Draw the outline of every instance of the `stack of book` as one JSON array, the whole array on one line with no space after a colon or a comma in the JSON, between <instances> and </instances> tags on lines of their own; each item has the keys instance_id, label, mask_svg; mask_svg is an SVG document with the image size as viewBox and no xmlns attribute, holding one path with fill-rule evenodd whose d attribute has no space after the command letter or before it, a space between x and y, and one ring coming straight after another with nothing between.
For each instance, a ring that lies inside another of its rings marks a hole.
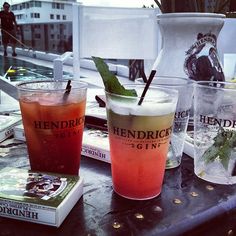
<instances>
[{"instance_id":1,"label":"stack of book","mask_svg":"<svg viewBox=\"0 0 236 236\"><path fill-rule=\"evenodd\" d=\"M7 167L0 171L0 216L10 218L58 227L59 227L83 193L83 182L82 178L77 176L49 173L35 172L24 169Z\"/></svg>"}]
</instances>

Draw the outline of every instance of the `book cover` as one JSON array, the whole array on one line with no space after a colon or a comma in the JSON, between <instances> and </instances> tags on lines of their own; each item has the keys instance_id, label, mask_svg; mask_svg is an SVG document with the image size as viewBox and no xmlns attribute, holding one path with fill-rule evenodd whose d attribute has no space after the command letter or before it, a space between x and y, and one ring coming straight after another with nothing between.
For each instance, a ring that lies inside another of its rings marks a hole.
<instances>
[{"instance_id":1,"label":"book cover","mask_svg":"<svg viewBox=\"0 0 236 236\"><path fill-rule=\"evenodd\" d=\"M85 156L89 157L106 162L110 163L110 152L108 136L108 132L104 130L90 129L85 129L83 133L83 137L82 150L81 154Z\"/></svg>"},{"instance_id":2,"label":"book cover","mask_svg":"<svg viewBox=\"0 0 236 236\"><path fill-rule=\"evenodd\" d=\"M12 135L13 135L14 131L14 126L20 123L21 121L21 117L12 116L4 115L0 115L0 142L4 141Z\"/></svg>"},{"instance_id":3,"label":"book cover","mask_svg":"<svg viewBox=\"0 0 236 236\"><path fill-rule=\"evenodd\" d=\"M0 216L10 218L42 224L59 227L73 207L83 194L83 179L77 176L63 175L60 174L35 172L24 169L7 167L0 170Z\"/></svg>"}]
</instances>

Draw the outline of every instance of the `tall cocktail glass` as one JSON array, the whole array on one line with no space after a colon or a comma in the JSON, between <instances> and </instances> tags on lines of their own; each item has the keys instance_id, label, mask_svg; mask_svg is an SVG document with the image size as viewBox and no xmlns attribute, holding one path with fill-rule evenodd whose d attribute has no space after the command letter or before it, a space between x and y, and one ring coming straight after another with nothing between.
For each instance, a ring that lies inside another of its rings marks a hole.
<instances>
[{"instance_id":1,"label":"tall cocktail glass","mask_svg":"<svg viewBox=\"0 0 236 236\"><path fill-rule=\"evenodd\" d=\"M161 86L171 89L177 90L179 95L178 98L177 106L175 114L173 129L169 148L167 158L166 169L174 168L179 166L181 162L184 146L185 137L189 119L191 107L193 103L193 92L194 84L192 80L186 78L166 76L155 76L151 84ZM143 82L143 79L138 79L137 82Z\"/></svg>"},{"instance_id":2,"label":"tall cocktail glass","mask_svg":"<svg viewBox=\"0 0 236 236\"><path fill-rule=\"evenodd\" d=\"M176 106L178 94L177 91L167 89L156 86L151 86L148 91L141 105L137 105L145 85L132 84L124 87L134 89L138 92L138 97L123 96L112 93L106 92L108 122L111 162L113 186L116 193L124 197L131 199L141 200L153 198L160 194L162 186L166 160Z\"/></svg>"},{"instance_id":3,"label":"tall cocktail glass","mask_svg":"<svg viewBox=\"0 0 236 236\"><path fill-rule=\"evenodd\" d=\"M222 184L236 184L236 98L236 84L228 82L200 81L195 84L194 97L194 172L199 177L210 182Z\"/></svg>"},{"instance_id":4,"label":"tall cocktail glass","mask_svg":"<svg viewBox=\"0 0 236 236\"><path fill-rule=\"evenodd\" d=\"M21 111L29 156L30 164L32 170L41 171L54 172L58 173L78 175L80 163L82 139L84 124L86 97L87 86L85 83L74 81L72 79L70 91L66 89L67 81L47 81L25 82L21 83L17 86Z\"/></svg>"}]
</instances>

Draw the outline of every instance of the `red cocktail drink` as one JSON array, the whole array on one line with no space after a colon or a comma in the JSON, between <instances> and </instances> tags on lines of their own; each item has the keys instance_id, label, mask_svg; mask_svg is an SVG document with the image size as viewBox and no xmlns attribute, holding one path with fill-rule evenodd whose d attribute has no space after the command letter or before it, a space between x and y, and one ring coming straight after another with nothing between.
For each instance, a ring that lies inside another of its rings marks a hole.
<instances>
[{"instance_id":1,"label":"red cocktail drink","mask_svg":"<svg viewBox=\"0 0 236 236\"><path fill-rule=\"evenodd\" d=\"M66 82L52 81L50 82L37 82L23 83L18 86L20 106L22 115L24 128L27 144L31 168L32 170L52 172L77 175L79 170L80 162L83 128L84 128L84 119L86 99L86 85L82 83L72 81L72 88L69 94L65 94Z\"/></svg>"},{"instance_id":2,"label":"red cocktail drink","mask_svg":"<svg viewBox=\"0 0 236 236\"><path fill-rule=\"evenodd\" d=\"M177 93L174 89L171 95L170 90L152 87L149 92L149 96L145 97L141 106L137 105L139 98L121 96L109 93L107 93L107 109L111 158L112 173L113 185L115 192L122 196L131 199L142 200L152 198L160 194L162 186L169 143L171 135L174 115L177 99ZM143 89L141 85L135 89L138 91Z\"/></svg>"}]
</instances>

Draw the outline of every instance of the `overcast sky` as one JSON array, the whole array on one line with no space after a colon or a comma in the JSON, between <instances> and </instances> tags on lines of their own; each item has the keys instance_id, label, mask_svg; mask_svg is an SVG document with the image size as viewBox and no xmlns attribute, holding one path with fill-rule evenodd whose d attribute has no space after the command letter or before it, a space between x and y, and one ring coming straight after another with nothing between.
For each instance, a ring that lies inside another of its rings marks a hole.
<instances>
[{"instance_id":1,"label":"overcast sky","mask_svg":"<svg viewBox=\"0 0 236 236\"><path fill-rule=\"evenodd\" d=\"M111 6L128 7L139 7L144 5L149 6L152 4L155 4L154 0L78 0L78 2L81 2L86 5L94 5ZM23 2L27 1L25 0L0 0L2 6L3 2L7 1L11 4Z\"/></svg>"}]
</instances>

